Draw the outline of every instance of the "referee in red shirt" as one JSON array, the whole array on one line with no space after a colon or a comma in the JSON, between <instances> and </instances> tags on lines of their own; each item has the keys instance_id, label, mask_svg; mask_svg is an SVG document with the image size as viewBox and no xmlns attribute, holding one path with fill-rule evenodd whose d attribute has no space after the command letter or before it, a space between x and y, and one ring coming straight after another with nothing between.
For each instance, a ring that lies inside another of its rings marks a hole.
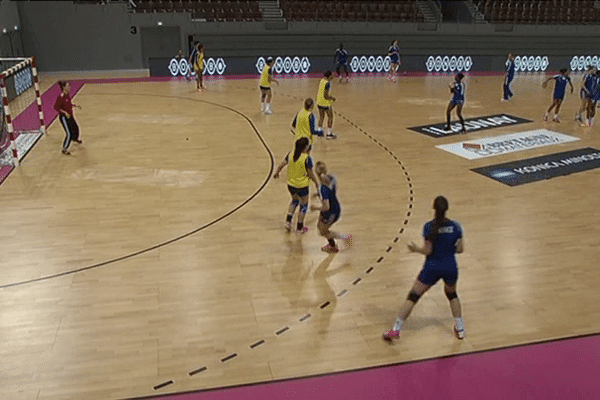
<instances>
[{"instance_id":1,"label":"referee in red shirt","mask_svg":"<svg viewBox=\"0 0 600 400\"><path fill-rule=\"evenodd\" d=\"M73 107L81 108L81 107L72 103L72 100L69 94L70 90L70 83L66 81L59 81L58 83L62 92L57 98L54 108L58 113L60 121L66 133L66 137L63 144L62 150L62 154L67 155L72 154L68 151L71 141L74 141L78 143L83 143L79 138L79 128L73 116Z\"/></svg>"}]
</instances>

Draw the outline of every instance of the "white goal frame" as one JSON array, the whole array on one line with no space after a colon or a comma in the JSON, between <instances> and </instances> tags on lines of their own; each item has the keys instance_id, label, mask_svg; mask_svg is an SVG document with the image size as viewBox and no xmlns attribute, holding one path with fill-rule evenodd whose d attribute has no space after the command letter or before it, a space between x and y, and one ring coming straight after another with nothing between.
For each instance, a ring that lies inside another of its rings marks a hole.
<instances>
[{"instance_id":1,"label":"white goal frame","mask_svg":"<svg viewBox=\"0 0 600 400\"><path fill-rule=\"evenodd\" d=\"M12 67L0 72L0 88L6 121L7 131L10 139L14 166L18 166L19 162L19 156L16 141L17 137L12 123L15 116L11 115L6 85L5 81L7 77L15 75L20 71L30 66L32 71L34 87L40 122L39 133L46 134L46 128L44 124L44 120L37 68L35 57L19 57L17 58L0 58L0 61L6 61L17 62Z\"/></svg>"}]
</instances>

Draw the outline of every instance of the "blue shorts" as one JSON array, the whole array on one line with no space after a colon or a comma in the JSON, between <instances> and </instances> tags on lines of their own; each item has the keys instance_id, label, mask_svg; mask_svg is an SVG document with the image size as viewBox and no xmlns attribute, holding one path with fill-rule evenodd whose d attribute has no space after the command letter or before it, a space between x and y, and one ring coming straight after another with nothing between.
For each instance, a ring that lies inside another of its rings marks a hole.
<instances>
[{"instance_id":1,"label":"blue shorts","mask_svg":"<svg viewBox=\"0 0 600 400\"><path fill-rule=\"evenodd\" d=\"M554 99L557 100L562 100L560 101L564 100L565 94L562 94L562 96L555 94L554 95Z\"/></svg>"},{"instance_id":2,"label":"blue shorts","mask_svg":"<svg viewBox=\"0 0 600 400\"><path fill-rule=\"evenodd\" d=\"M397 56L391 56L390 62L393 64L399 64L399 57Z\"/></svg>"},{"instance_id":3,"label":"blue shorts","mask_svg":"<svg viewBox=\"0 0 600 400\"><path fill-rule=\"evenodd\" d=\"M308 186L303 188L298 188L288 185L288 189L290 193L292 196L297 195L300 197L304 197L309 195L309 188Z\"/></svg>"},{"instance_id":4,"label":"blue shorts","mask_svg":"<svg viewBox=\"0 0 600 400\"><path fill-rule=\"evenodd\" d=\"M337 214L326 212L321 212L319 218L319 222L326 225L331 225L339 220L340 216L339 212Z\"/></svg>"},{"instance_id":5,"label":"blue shorts","mask_svg":"<svg viewBox=\"0 0 600 400\"><path fill-rule=\"evenodd\" d=\"M464 104L464 100L458 100L452 99L451 98L450 103L457 105L460 105Z\"/></svg>"},{"instance_id":6,"label":"blue shorts","mask_svg":"<svg viewBox=\"0 0 600 400\"><path fill-rule=\"evenodd\" d=\"M427 285L432 286L436 283L441 279L447 284L452 285L456 284L458 277L458 269L436 269L424 267L418 276L418 280L423 283Z\"/></svg>"}]
</instances>

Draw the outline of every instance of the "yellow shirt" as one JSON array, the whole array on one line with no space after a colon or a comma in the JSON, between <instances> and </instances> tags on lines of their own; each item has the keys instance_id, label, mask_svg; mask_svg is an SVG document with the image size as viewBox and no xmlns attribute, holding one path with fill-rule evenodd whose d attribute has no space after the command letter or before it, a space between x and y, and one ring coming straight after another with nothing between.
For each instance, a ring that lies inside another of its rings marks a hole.
<instances>
[{"instance_id":1,"label":"yellow shirt","mask_svg":"<svg viewBox=\"0 0 600 400\"><path fill-rule=\"evenodd\" d=\"M329 100L325 99L325 93L327 84L331 82L326 79L328 78L322 78L320 81L318 90L317 99L317 105L323 107L330 107L332 102L333 101ZM330 96L331 95L331 91L329 91Z\"/></svg>"},{"instance_id":2,"label":"yellow shirt","mask_svg":"<svg viewBox=\"0 0 600 400\"><path fill-rule=\"evenodd\" d=\"M309 186L309 179L306 167L306 161L309 155L303 152L296 161L293 161L293 152L288 153L287 179L287 183L291 186L297 188L304 188Z\"/></svg>"},{"instance_id":3,"label":"yellow shirt","mask_svg":"<svg viewBox=\"0 0 600 400\"><path fill-rule=\"evenodd\" d=\"M268 88L271 86L271 82L269 80L269 70L273 67L266 65L265 66L261 74L260 81L259 85L262 87Z\"/></svg>"},{"instance_id":4,"label":"yellow shirt","mask_svg":"<svg viewBox=\"0 0 600 400\"><path fill-rule=\"evenodd\" d=\"M202 51L201 50L198 54L198 56L195 64L194 65L194 66L197 71L200 70L204 70L204 52Z\"/></svg>"},{"instance_id":5,"label":"yellow shirt","mask_svg":"<svg viewBox=\"0 0 600 400\"><path fill-rule=\"evenodd\" d=\"M302 137L307 137L311 146L313 143L313 136L311 131L310 122L310 117L312 114L312 112L305 109L303 109L297 114L296 121L294 141L295 142Z\"/></svg>"}]
</instances>

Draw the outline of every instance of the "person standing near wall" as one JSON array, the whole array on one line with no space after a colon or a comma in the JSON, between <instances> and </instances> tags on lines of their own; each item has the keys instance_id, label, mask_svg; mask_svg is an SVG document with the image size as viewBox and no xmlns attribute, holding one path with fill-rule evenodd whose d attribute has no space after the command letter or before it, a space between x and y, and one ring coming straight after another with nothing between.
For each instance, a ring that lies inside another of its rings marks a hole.
<instances>
[{"instance_id":1,"label":"person standing near wall","mask_svg":"<svg viewBox=\"0 0 600 400\"><path fill-rule=\"evenodd\" d=\"M506 73L503 88L503 97L500 101L509 101L513 94L509 87L511 83L514 78L515 72L515 66L513 54L509 52L507 60L505 63L505 67Z\"/></svg>"},{"instance_id":2,"label":"person standing near wall","mask_svg":"<svg viewBox=\"0 0 600 400\"><path fill-rule=\"evenodd\" d=\"M342 81L341 69L343 68L346 76L346 84L349 79L349 75L347 63L348 57L348 53L343 47L343 43L340 43L339 47L336 51L334 58L334 61L336 65L336 72L339 78L340 84Z\"/></svg>"},{"instance_id":3,"label":"person standing near wall","mask_svg":"<svg viewBox=\"0 0 600 400\"><path fill-rule=\"evenodd\" d=\"M272 96L271 85L273 82L279 85L279 82L272 77L274 60L270 57L268 57L262 71L259 83L259 87L261 92L261 112L264 112L266 114L273 114L270 106Z\"/></svg>"},{"instance_id":4,"label":"person standing near wall","mask_svg":"<svg viewBox=\"0 0 600 400\"><path fill-rule=\"evenodd\" d=\"M66 135L62 148L62 154L67 155L72 154L68 151L71 141L81 144L82 140L79 137L79 128L74 118L73 111L73 107L81 109L81 106L73 104L69 93L71 86L69 82L65 81L59 81L58 84L61 91L55 102L54 108L58 113L59 120L65 131Z\"/></svg>"},{"instance_id":5,"label":"person standing near wall","mask_svg":"<svg viewBox=\"0 0 600 400\"><path fill-rule=\"evenodd\" d=\"M390 58L390 69L388 74L388 78L394 82L396 82L396 77L400 64L400 57L399 53L398 40L393 40L388 50L388 55Z\"/></svg>"}]
</instances>

